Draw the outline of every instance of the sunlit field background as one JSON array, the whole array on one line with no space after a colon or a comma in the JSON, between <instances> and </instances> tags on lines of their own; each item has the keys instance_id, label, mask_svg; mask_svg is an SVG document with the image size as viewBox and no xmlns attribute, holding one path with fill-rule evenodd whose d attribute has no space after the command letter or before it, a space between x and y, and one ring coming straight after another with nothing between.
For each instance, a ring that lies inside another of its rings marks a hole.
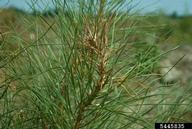
<instances>
[{"instance_id":1,"label":"sunlit field background","mask_svg":"<svg viewBox=\"0 0 192 129\"><path fill-rule=\"evenodd\" d=\"M92 1L82 0L66 0L62 1L54 0L48 4L44 1L37 3L33 1L27 3L22 7L11 1L16 7L11 6L2 0L0 11L0 128L5 129L97 129L153 129L156 122L192 122L192 30L192 14L190 8L190 3L181 4L178 11L162 9L156 6L157 2L147 5L121 0L96 0ZM147 2L145 0L139 2ZM143 9L145 13L141 13Z\"/></svg>"}]
</instances>

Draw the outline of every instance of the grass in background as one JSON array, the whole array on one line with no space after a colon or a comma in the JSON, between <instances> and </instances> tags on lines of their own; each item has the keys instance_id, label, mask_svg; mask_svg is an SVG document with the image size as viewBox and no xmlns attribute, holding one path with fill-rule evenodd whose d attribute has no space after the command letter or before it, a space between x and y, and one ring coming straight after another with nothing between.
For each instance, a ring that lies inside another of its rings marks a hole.
<instances>
[{"instance_id":1,"label":"grass in background","mask_svg":"<svg viewBox=\"0 0 192 129\"><path fill-rule=\"evenodd\" d=\"M34 39L29 41L20 38L20 35L15 36L18 40L18 49L10 56L1 61L0 67L5 75L5 80L1 83L0 100L1 108L0 127L4 129L36 128L49 129L53 128L64 129L122 129L133 128L137 129L141 128L152 129L155 122L186 122L190 119L184 117L186 112L191 112L190 108L192 103L191 94L191 87L183 88L176 84L169 86L161 85L155 78L154 72L158 66L158 60L161 56L154 41L148 42L137 37L150 34L143 31L137 27L138 23L142 25L143 19L133 15L128 15L127 11L123 12L121 10L130 5L132 1L122 0L97 0L91 1L83 0L65 1L53 0L54 4L58 12L54 20L49 20L39 14L32 20L25 19L25 25L31 25L31 31L34 31ZM38 23L43 22L44 27Z\"/></svg>"}]
</instances>

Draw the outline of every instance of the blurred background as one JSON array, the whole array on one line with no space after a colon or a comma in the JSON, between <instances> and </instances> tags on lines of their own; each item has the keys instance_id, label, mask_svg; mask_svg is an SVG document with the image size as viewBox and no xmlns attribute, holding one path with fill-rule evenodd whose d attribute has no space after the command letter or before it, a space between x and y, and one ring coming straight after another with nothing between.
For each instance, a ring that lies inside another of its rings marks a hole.
<instances>
[{"instance_id":1,"label":"blurred background","mask_svg":"<svg viewBox=\"0 0 192 129\"><path fill-rule=\"evenodd\" d=\"M170 15L174 13L175 15L175 13L181 16L182 15L191 15L192 13L192 1L190 0L153 0L134 0L134 1L130 3L135 4L137 4L138 5L134 8L136 9L140 9L142 13L158 12L161 11L165 13L166 14ZM0 7L3 8L15 7L19 9L21 9L27 11L31 11L30 3L33 3L30 1L32 1L37 4L39 5L35 7L40 10L41 10L45 9L46 5L48 7L53 7L51 0L43 0L43 2L40 0L4 0L0 0Z\"/></svg>"},{"instance_id":2,"label":"blurred background","mask_svg":"<svg viewBox=\"0 0 192 129\"><path fill-rule=\"evenodd\" d=\"M140 26L144 31L147 31L151 34L148 36L143 36L142 40L149 42L156 43L162 52L167 51L177 46L177 49L169 53L161 60L160 64L163 67L170 67L175 66L169 73L164 80L166 82L170 82L180 80L183 85L191 83L192 77L192 0L134 0L129 7L134 7L130 13L135 13L139 16L142 16L142 19L145 19ZM37 1L23 0L0 0L0 44L4 43L5 39L7 41L3 48L5 50L0 53L0 59L3 59L5 55L11 51L15 50L16 46L16 40L13 40L10 35L14 33L13 32L23 37L26 41L35 39L35 28L32 24L30 27L24 23L29 22L24 18L28 17L28 19L33 19L34 14L38 14L32 10L35 9L39 11L38 13L40 13L48 19L48 21L52 21L54 16L58 13L54 9L52 4L51 4L50 0ZM159 73L165 73L170 69L166 70L162 68ZM25 32L27 27L29 31Z\"/></svg>"}]
</instances>

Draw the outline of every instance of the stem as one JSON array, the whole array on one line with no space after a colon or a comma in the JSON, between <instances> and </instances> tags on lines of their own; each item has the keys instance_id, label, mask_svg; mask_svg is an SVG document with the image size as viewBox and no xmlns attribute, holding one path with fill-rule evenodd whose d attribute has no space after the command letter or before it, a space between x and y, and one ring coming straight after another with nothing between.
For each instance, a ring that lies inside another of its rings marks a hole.
<instances>
[{"instance_id":1,"label":"stem","mask_svg":"<svg viewBox=\"0 0 192 129\"><path fill-rule=\"evenodd\" d=\"M98 70L99 68L100 78L98 81L98 82L97 86L96 86L94 91L89 95L88 95L87 99L88 98L86 101L82 101L79 105L79 109L75 125L75 129L80 129L81 122L83 119L83 115L87 107L90 106L95 99L99 93L104 87L106 83L105 82L105 62L102 60L100 64Z\"/></svg>"},{"instance_id":2,"label":"stem","mask_svg":"<svg viewBox=\"0 0 192 129\"><path fill-rule=\"evenodd\" d=\"M106 67L107 61L106 63L107 53L106 55L107 47L107 25L101 20L103 20L103 16L104 8L106 0L100 0L100 6L98 12L98 16L99 22L96 23L96 28L100 29L103 31L96 30L96 42L99 43L99 47L95 47L96 50L97 48L98 54L99 64L97 66L99 75L99 79L98 79L94 90L88 95L86 100L80 102L79 107L79 111L78 111L76 120L75 125L75 129L80 129L81 127L81 123L84 118L83 117L84 114L86 110L92 103L97 97L99 93L104 87L106 84ZM95 56L89 56L92 58ZM105 26L102 26L103 25Z\"/></svg>"},{"instance_id":3,"label":"stem","mask_svg":"<svg viewBox=\"0 0 192 129\"><path fill-rule=\"evenodd\" d=\"M79 105L79 109L75 125L75 129L80 129L81 122L83 119L83 115L87 107L90 106L93 101L97 96L100 91L100 88L97 86L93 92L91 92L93 93L89 95L87 100L83 102L82 101Z\"/></svg>"}]
</instances>

